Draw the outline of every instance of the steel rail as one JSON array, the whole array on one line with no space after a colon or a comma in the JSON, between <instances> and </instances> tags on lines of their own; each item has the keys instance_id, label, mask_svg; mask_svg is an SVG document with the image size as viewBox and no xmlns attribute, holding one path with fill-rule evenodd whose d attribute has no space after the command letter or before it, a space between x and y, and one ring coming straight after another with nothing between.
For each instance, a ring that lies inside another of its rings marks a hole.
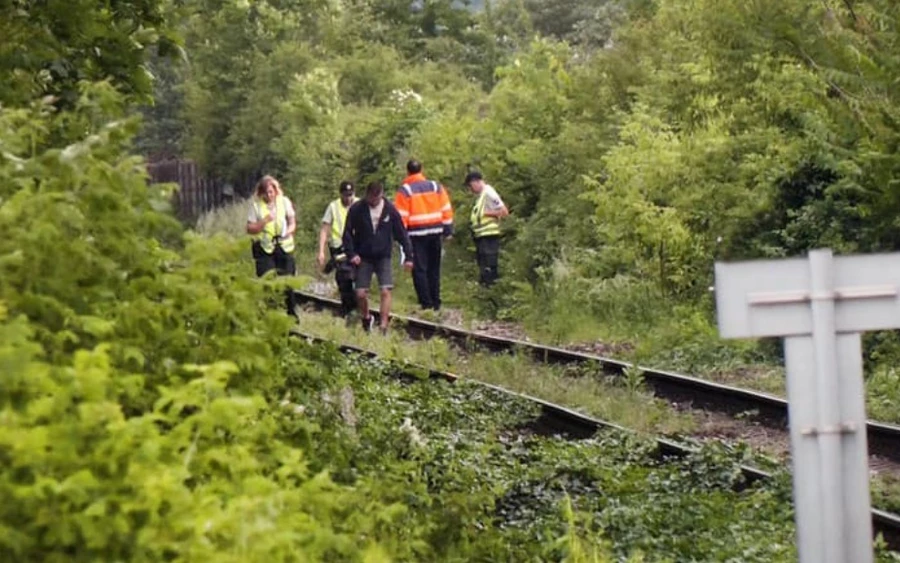
<instances>
[{"instance_id":1,"label":"steel rail","mask_svg":"<svg viewBox=\"0 0 900 563\"><path fill-rule=\"evenodd\" d=\"M407 376L427 372L430 379L441 379L451 382L456 382L460 379L495 390L508 396L525 400L540 405L541 415L536 423L551 433L565 436L571 439L587 439L605 430L614 430L638 434L635 431L610 422L595 418L544 400L471 378L464 378L452 373L429 368L407 362L403 368ZM871 512L874 535L881 534L885 542L891 550L900 551L900 516L874 508ZM316 344L328 343L335 346L344 353L352 353L371 358L378 358L377 353L354 345L335 343L329 340L305 333L299 327L291 330L291 335ZM696 452L696 449L667 439L655 437L657 455L662 459L679 459ZM770 473L745 465L740 466L744 482L738 489L745 488L753 484L771 479Z\"/></svg>"},{"instance_id":2,"label":"steel rail","mask_svg":"<svg viewBox=\"0 0 900 563\"><path fill-rule=\"evenodd\" d=\"M480 333L393 313L391 317L403 326L411 338L425 339L440 336L466 349L479 348L501 352L521 351L528 354L536 361L549 364L576 364L596 366L607 375L622 376L630 369L639 369L644 382L655 395L670 402L731 416L741 415L745 419L757 422L771 428L787 429L788 405L786 400L772 395L708 381L685 375L642 366L593 354L568 350L562 348ZM869 454L900 463L900 426L872 421L868 421L867 428ZM296 290L291 293L291 305L308 304L319 310L340 311L340 303L335 300Z\"/></svg>"}]
</instances>

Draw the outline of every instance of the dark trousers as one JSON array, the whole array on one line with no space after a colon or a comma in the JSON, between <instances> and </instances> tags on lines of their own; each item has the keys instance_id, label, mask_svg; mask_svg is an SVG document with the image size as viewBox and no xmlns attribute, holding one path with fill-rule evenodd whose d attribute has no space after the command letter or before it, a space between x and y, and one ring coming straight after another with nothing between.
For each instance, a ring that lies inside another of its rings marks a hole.
<instances>
[{"instance_id":1,"label":"dark trousers","mask_svg":"<svg viewBox=\"0 0 900 563\"><path fill-rule=\"evenodd\" d=\"M252 253L256 263L256 275L260 277L272 270L276 270L279 276L290 275L295 275L296 267L293 255L284 251L280 245L276 245L272 254L265 253L258 242L254 242L252 246Z\"/></svg>"},{"instance_id":2,"label":"dark trousers","mask_svg":"<svg viewBox=\"0 0 900 563\"><path fill-rule=\"evenodd\" d=\"M341 303L341 312L342 316L347 316L357 307L357 301L354 288L354 282L353 278L354 270L353 266L346 261L346 256L343 262L335 262L335 280L339 291ZM343 250L330 249L333 260L336 254L343 254Z\"/></svg>"},{"instance_id":3,"label":"dark trousers","mask_svg":"<svg viewBox=\"0 0 900 563\"><path fill-rule=\"evenodd\" d=\"M410 238L414 255L413 280L419 303L422 308L439 310L441 305L440 294L440 278L442 243L442 235L437 233L432 235L412 236Z\"/></svg>"},{"instance_id":4,"label":"dark trousers","mask_svg":"<svg viewBox=\"0 0 900 563\"><path fill-rule=\"evenodd\" d=\"M486 236L475 238L477 262L480 274L479 280L482 285L489 286L493 284L499 277L498 264L499 260L500 236Z\"/></svg>"}]
</instances>

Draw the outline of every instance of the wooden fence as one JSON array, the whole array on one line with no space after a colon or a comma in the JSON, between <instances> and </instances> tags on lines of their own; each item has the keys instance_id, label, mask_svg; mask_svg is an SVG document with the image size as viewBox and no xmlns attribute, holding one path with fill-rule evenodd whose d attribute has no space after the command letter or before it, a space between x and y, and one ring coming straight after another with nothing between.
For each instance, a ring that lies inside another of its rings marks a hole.
<instances>
[{"instance_id":1,"label":"wooden fence","mask_svg":"<svg viewBox=\"0 0 900 563\"><path fill-rule=\"evenodd\" d=\"M236 198L248 196L256 179L249 175L237 183L229 183L202 173L197 163L189 160L167 160L148 164L148 171L151 183L177 183L180 189L173 195L173 204L177 216L184 221L194 221L202 214L232 201Z\"/></svg>"}]
</instances>

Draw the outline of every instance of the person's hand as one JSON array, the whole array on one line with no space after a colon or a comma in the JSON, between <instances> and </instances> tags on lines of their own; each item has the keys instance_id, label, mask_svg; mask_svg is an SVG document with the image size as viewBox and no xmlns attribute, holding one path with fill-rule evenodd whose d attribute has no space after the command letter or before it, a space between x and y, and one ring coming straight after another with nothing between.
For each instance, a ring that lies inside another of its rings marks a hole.
<instances>
[{"instance_id":1,"label":"person's hand","mask_svg":"<svg viewBox=\"0 0 900 563\"><path fill-rule=\"evenodd\" d=\"M356 255L350 259L350 263L356 266L357 266L361 263L361 259L359 255Z\"/></svg>"},{"instance_id":2,"label":"person's hand","mask_svg":"<svg viewBox=\"0 0 900 563\"><path fill-rule=\"evenodd\" d=\"M262 219L263 224L267 224L274 221L274 218L270 211L270 213L267 216Z\"/></svg>"},{"instance_id":3,"label":"person's hand","mask_svg":"<svg viewBox=\"0 0 900 563\"><path fill-rule=\"evenodd\" d=\"M407 261L403 263L403 267L407 272L411 272L413 269L413 262L411 261Z\"/></svg>"},{"instance_id":4,"label":"person's hand","mask_svg":"<svg viewBox=\"0 0 900 563\"><path fill-rule=\"evenodd\" d=\"M323 251L320 251L317 256L317 264L320 270L324 267L325 263L325 255Z\"/></svg>"}]
</instances>

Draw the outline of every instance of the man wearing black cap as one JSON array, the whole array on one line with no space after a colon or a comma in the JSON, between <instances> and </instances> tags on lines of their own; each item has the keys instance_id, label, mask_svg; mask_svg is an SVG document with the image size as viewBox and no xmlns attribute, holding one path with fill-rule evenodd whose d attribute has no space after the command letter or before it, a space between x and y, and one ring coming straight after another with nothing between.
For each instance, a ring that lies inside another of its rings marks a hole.
<instances>
[{"instance_id":1,"label":"man wearing black cap","mask_svg":"<svg viewBox=\"0 0 900 563\"><path fill-rule=\"evenodd\" d=\"M490 286L499 278L498 265L499 259L500 237L501 233L499 223L500 219L508 215L508 210L494 188L484 182L482 173L478 171L470 171L465 178L465 183L477 197L470 216L473 237L476 245L477 262L480 274L480 283L485 286Z\"/></svg>"},{"instance_id":2,"label":"man wearing black cap","mask_svg":"<svg viewBox=\"0 0 900 563\"><path fill-rule=\"evenodd\" d=\"M328 273L334 268L336 282L340 294L343 317L349 315L356 307L356 298L353 285L353 267L349 263L343 248L342 239L348 211L351 205L359 199L354 196L354 187L351 181L341 181L339 188L340 197L329 203L323 216L319 237L319 246L317 259L318 267ZM325 247L327 241L330 253L330 260L326 263Z\"/></svg>"}]
</instances>

